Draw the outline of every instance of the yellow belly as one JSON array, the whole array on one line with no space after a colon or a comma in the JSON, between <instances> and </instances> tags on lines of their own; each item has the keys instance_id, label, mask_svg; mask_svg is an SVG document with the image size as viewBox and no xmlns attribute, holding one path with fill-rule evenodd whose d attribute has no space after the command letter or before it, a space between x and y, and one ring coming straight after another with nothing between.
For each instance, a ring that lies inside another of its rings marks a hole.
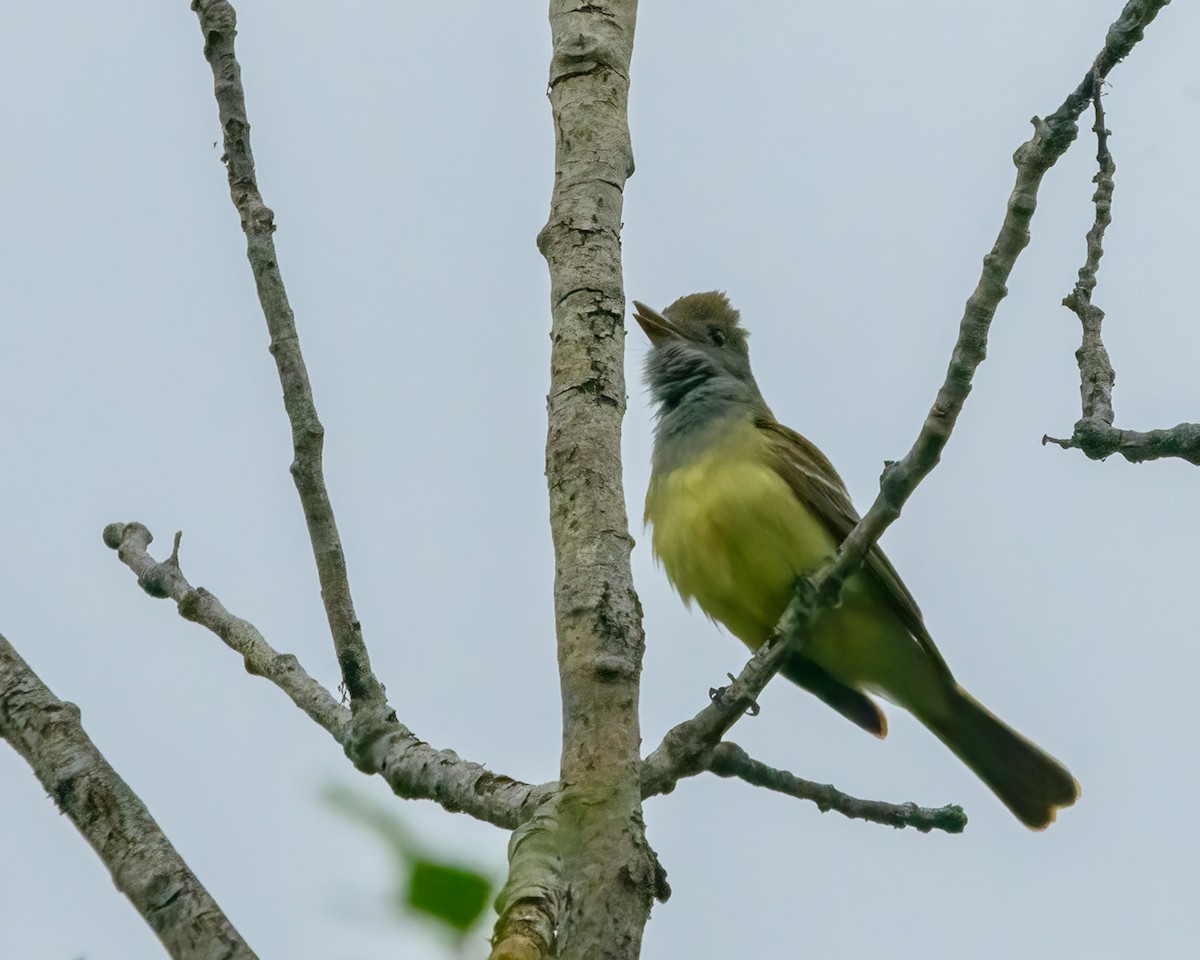
<instances>
[{"instance_id":1,"label":"yellow belly","mask_svg":"<svg viewBox=\"0 0 1200 960\"><path fill-rule=\"evenodd\" d=\"M766 640L788 603L796 576L817 567L837 547L821 523L803 508L784 480L773 470L749 456L740 442L732 449L704 455L695 462L656 479L647 496L646 518L652 525L652 548L674 587L687 602L694 598L706 613L754 649Z\"/></svg>"},{"instance_id":2,"label":"yellow belly","mask_svg":"<svg viewBox=\"0 0 1200 960\"><path fill-rule=\"evenodd\" d=\"M652 549L677 592L688 602L694 598L703 611L755 650L768 638L790 600L796 576L815 570L838 546L822 522L799 500L786 481L758 456L756 429L729 434L694 461L653 479L647 495L645 520L652 524ZM895 614L881 589L857 575L847 582L840 606L822 611L804 647L804 655L850 686L879 693L904 705L926 696L920 689L933 682L930 662Z\"/></svg>"}]
</instances>

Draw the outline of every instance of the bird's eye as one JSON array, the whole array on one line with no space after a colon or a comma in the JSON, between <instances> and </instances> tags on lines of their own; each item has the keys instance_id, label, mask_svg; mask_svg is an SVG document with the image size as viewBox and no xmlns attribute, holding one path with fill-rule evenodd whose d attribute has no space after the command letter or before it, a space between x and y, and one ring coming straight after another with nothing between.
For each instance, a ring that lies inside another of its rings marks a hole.
<instances>
[{"instance_id":1,"label":"bird's eye","mask_svg":"<svg viewBox=\"0 0 1200 960\"><path fill-rule=\"evenodd\" d=\"M712 343L717 346L724 346L726 343L726 337L722 329L716 326L709 327L709 337Z\"/></svg>"}]
</instances>

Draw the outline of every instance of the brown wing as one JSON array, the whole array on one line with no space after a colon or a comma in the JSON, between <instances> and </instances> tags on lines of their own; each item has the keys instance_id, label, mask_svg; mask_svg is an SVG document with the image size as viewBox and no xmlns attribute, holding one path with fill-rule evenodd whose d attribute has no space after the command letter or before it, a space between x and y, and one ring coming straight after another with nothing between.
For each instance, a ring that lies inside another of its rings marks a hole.
<instances>
[{"instance_id":1,"label":"brown wing","mask_svg":"<svg viewBox=\"0 0 1200 960\"><path fill-rule=\"evenodd\" d=\"M776 456L775 466L801 501L805 503L822 522L839 544L847 537L860 518L839 475L824 454L803 436L771 419L762 419L755 424L763 432ZM948 680L953 680L950 672L928 632L916 602L881 549L874 544L864 564L864 573L882 588L902 622Z\"/></svg>"}]
</instances>

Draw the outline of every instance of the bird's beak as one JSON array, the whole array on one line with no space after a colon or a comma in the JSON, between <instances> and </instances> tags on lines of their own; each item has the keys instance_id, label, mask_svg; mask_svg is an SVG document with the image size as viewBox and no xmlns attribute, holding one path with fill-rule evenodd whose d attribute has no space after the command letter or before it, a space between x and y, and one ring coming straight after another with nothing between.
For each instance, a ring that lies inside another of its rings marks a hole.
<instances>
[{"instance_id":1,"label":"bird's beak","mask_svg":"<svg viewBox=\"0 0 1200 960\"><path fill-rule=\"evenodd\" d=\"M638 301L634 300L634 316L637 321L651 342L653 346L658 347L672 339L680 339L682 335L671 323L668 319L653 309Z\"/></svg>"}]
</instances>

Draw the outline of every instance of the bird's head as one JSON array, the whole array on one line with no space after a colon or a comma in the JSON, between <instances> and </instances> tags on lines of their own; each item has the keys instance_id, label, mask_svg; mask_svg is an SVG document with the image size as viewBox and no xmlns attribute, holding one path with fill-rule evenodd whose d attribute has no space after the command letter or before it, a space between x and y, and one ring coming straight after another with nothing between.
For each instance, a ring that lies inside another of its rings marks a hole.
<instances>
[{"instance_id":1,"label":"bird's head","mask_svg":"<svg viewBox=\"0 0 1200 960\"><path fill-rule=\"evenodd\" d=\"M639 301L634 301L634 316L653 346L646 360L646 377L654 399L667 409L672 408L694 391L715 387L748 391L758 398L758 391L750 367L746 331L740 326L739 315L722 292L714 291L683 296L659 313Z\"/></svg>"}]
</instances>

